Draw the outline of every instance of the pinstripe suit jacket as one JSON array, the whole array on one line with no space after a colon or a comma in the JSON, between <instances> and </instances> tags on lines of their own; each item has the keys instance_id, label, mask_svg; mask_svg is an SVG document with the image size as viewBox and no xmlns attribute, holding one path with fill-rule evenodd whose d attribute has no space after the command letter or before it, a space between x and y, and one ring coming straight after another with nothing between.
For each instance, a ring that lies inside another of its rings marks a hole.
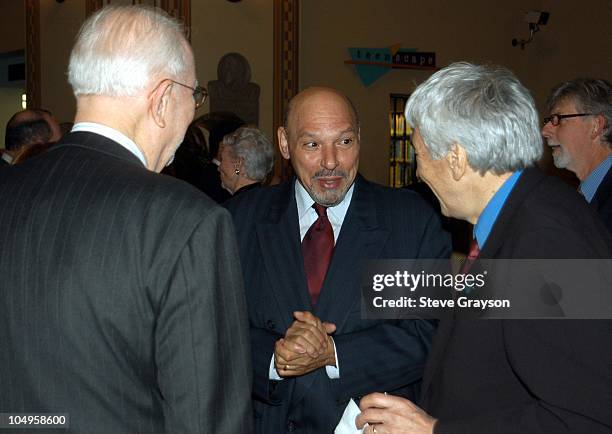
<instances>
[{"instance_id":1,"label":"pinstripe suit jacket","mask_svg":"<svg viewBox=\"0 0 612 434\"><path fill-rule=\"evenodd\" d=\"M69 412L71 433L242 433L250 431L250 371L246 308L233 229L228 213L195 189L180 181L146 170L135 156L113 141L92 133L81 132L70 134L48 152L19 165L0 170L0 226L5 229L0 235L0 412Z\"/></svg>"},{"instance_id":2,"label":"pinstripe suit jacket","mask_svg":"<svg viewBox=\"0 0 612 434\"><path fill-rule=\"evenodd\" d=\"M383 187L369 182L359 176L316 307L312 307L308 294L301 250L299 227L293 182L247 192L229 201L228 206L234 218L245 279L250 325L254 373L254 408L256 432L264 434L290 432L320 434L333 432L349 399L375 391L388 391L407 396L414 391L414 385L421 377L433 329L430 323L423 321L388 321L362 320L360 310L360 266L365 259L390 258L437 258L450 256L449 235L442 231L438 217L416 193ZM269 380L268 371L276 340L282 337L293 321L292 311L309 310L322 320L335 323L338 329L334 334L340 372L340 379L330 380L324 368L303 376L278 382Z\"/></svg>"}]
</instances>

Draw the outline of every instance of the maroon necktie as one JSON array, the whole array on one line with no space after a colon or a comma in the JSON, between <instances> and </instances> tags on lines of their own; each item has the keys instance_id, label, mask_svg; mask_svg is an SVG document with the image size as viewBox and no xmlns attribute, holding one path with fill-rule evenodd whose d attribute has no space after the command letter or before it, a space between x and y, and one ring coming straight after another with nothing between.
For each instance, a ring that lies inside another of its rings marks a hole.
<instances>
[{"instance_id":1,"label":"maroon necktie","mask_svg":"<svg viewBox=\"0 0 612 434\"><path fill-rule=\"evenodd\" d=\"M313 306L316 304L332 255L334 246L334 237L333 230L326 213L327 208L319 204L315 203L313 206L318 216L318 218L308 230L302 242L302 250L304 261L304 266L307 279L309 292Z\"/></svg>"},{"instance_id":2,"label":"maroon necktie","mask_svg":"<svg viewBox=\"0 0 612 434\"><path fill-rule=\"evenodd\" d=\"M468 272L471 267L480 254L479 246L475 237L471 242L469 251L467 257L460 270L460 273L464 274Z\"/></svg>"}]
</instances>

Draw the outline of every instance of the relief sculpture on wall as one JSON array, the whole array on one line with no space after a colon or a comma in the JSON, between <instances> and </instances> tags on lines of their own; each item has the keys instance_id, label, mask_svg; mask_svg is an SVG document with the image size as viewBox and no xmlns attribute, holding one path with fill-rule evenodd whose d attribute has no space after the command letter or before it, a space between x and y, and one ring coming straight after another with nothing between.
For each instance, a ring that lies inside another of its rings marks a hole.
<instances>
[{"instance_id":1,"label":"relief sculpture on wall","mask_svg":"<svg viewBox=\"0 0 612 434\"><path fill-rule=\"evenodd\" d=\"M218 79L213 81L208 81L207 87L209 92L210 106L210 112L230 112L235 114L249 124L259 125L259 106L260 86L251 82L251 71L249 63L245 57L238 53L227 53L220 59L217 70Z\"/></svg>"}]
</instances>

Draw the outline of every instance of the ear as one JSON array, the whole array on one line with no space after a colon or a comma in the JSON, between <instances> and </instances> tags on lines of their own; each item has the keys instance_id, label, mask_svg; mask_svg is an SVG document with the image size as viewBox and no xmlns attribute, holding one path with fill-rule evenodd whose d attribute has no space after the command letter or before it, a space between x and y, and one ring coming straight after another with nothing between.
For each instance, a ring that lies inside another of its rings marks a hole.
<instances>
[{"instance_id":1,"label":"ear","mask_svg":"<svg viewBox=\"0 0 612 434\"><path fill-rule=\"evenodd\" d=\"M466 151L460 144L454 143L445 157L449 165L453 179L458 182L462 178L466 171L468 165L468 161Z\"/></svg>"},{"instance_id":2,"label":"ear","mask_svg":"<svg viewBox=\"0 0 612 434\"><path fill-rule=\"evenodd\" d=\"M591 132L591 139L594 140L603 135L603 132L606 126L606 120L604 116L600 114L601 115L596 115L594 118L593 126Z\"/></svg>"},{"instance_id":3,"label":"ear","mask_svg":"<svg viewBox=\"0 0 612 434\"><path fill-rule=\"evenodd\" d=\"M290 160L289 146L288 143L287 133L284 127L279 127L277 131L277 135L279 144L279 148L280 152L284 159Z\"/></svg>"},{"instance_id":4,"label":"ear","mask_svg":"<svg viewBox=\"0 0 612 434\"><path fill-rule=\"evenodd\" d=\"M167 82L163 82L154 89L149 98L149 112L154 122L161 128L165 128L168 114L168 107L170 99L172 86L172 82L168 81Z\"/></svg>"}]
</instances>

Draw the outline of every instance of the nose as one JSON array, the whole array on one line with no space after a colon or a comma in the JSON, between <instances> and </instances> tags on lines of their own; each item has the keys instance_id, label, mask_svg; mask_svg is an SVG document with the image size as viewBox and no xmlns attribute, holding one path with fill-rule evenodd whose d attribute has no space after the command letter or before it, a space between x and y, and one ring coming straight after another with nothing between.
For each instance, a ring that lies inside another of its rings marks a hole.
<instances>
[{"instance_id":1,"label":"nose","mask_svg":"<svg viewBox=\"0 0 612 434\"><path fill-rule=\"evenodd\" d=\"M555 128L552 124L551 122L546 122L548 123L544 124L541 130L541 133L544 138L548 139L548 138L552 137Z\"/></svg>"},{"instance_id":2,"label":"nose","mask_svg":"<svg viewBox=\"0 0 612 434\"><path fill-rule=\"evenodd\" d=\"M338 163L337 149L335 145L328 146L323 146L322 157L321 165L326 169L331 170L335 169L338 166L339 162Z\"/></svg>"}]
</instances>

